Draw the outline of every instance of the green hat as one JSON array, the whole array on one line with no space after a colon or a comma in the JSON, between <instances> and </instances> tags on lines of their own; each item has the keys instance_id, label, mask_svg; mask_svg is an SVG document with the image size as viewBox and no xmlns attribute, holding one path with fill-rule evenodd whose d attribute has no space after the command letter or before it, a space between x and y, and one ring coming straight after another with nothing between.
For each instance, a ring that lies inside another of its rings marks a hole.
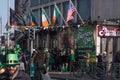
<instances>
[{"instance_id":1,"label":"green hat","mask_svg":"<svg viewBox=\"0 0 120 80\"><path fill-rule=\"evenodd\" d=\"M3 65L0 61L0 69L3 68Z\"/></svg>"},{"instance_id":2,"label":"green hat","mask_svg":"<svg viewBox=\"0 0 120 80\"><path fill-rule=\"evenodd\" d=\"M18 44L16 44L16 48L20 48L20 45Z\"/></svg>"},{"instance_id":3,"label":"green hat","mask_svg":"<svg viewBox=\"0 0 120 80\"><path fill-rule=\"evenodd\" d=\"M6 65L11 65L20 64L18 58L18 54L8 54L6 58Z\"/></svg>"},{"instance_id":4,"label":"green hat","mask_svg":"<svg viewBox=\"0 0 120 80\"><path fill-rule=\"evenodd\" d=\"M49 50L45 49L44 48L43 53L47 53L48 51Z\"/></svg>"}]
</instances>

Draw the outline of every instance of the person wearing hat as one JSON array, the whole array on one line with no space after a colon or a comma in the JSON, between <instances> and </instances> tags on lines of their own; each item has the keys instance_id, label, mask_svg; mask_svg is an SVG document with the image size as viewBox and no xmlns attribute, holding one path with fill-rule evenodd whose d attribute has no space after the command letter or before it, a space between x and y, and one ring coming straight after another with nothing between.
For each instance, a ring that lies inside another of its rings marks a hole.
<instances>
[{"instance_id":1,"label":"person wearing hat","mask_svg":"<svg viewBox=\"0 0 120 80\"><path fill-rule=\"evenodd\" d=\"M31 80L30 76L26 73L23 71L19 69L20 63L18 59L18 54L14 54L10 53L11 54L7 54L6 61L6 66L8 67L8 71L10 75L10 80Z\"/></svg>"},{"instance_id":2,"label":"person wearing hat","mask_svg":"<svg viewBox=\"0 0 120 80\"><path fill-rule=\"evenodd\" d=\"M45 54L45 66L47 71L49 71L49 62L50 54L48 50L48 48L47 48L43 51Z\"/></svg>"},{"instance_id":3,"label":"person wearing hat","mask_svg":"<svg viewBox=\"0 0 120 80\"><path fill-rule=\"evenodd\" d=\"M7 70L3 64L2 63L1 61L0 63L0 80L9 80L9 75Z\"/></svg>"}]
</instances>

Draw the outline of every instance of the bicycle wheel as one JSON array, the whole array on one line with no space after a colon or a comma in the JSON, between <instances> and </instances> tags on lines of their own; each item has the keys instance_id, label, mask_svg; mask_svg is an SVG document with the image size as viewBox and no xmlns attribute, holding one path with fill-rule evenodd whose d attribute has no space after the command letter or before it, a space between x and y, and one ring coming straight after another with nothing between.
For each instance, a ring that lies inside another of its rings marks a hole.
<instances>
[{"instance_id":1,"label":"bicycle wheel","mask_svg":"<svg viewBox=\"0 0 120 80\"><path fill-rule=\"evenodd\" d=\"M112 71L111 72L111 76L113 80L120 80L120 71L119 64L114 64L114 67Z\"/></svg>"},{"instance_id":2,"label":"bicycle wheel","mask_svg":"<svg viewBox=\"0 0 120 80\"><path fill-rule=\"evenodd\" d=\"M83 73L79 66L74 66L74 69L73 76L77 77L81 77Z\"/></svg>"},{"instance_id":3,"label":"bicycle wheel","mask_svg":"<svg viewBox=\"0 0 120 80\"><path fill-rule=\"evenodd\" d=\"M112 79L115 80L120 80L120 78L119 75L120 77L119 71L120 70L116 68L118 67L115 67L111 74Z\"/></svg>"},{"instance_id":4,"label":"bicycle wheel","mask_svg":"<svg viewBox=\"0 0 120 80\"><path fill-rule=\"evenodd\" d=\"M90 63L90 67L88 75L92 78L94 79L95 77L95 75L96 63Z\"/></svg>"},{"instance_id":5,"label":"bicycle wheel","mask_svg":"<svg viewBox=\"0 0 120 80\"><path fill-rule=\"evenodd\" d=\"M100 67L96 67L95 73L94 74L96 79L101 79L105 78L105 74L104 70Z\"/></svg>"}]
</instances>

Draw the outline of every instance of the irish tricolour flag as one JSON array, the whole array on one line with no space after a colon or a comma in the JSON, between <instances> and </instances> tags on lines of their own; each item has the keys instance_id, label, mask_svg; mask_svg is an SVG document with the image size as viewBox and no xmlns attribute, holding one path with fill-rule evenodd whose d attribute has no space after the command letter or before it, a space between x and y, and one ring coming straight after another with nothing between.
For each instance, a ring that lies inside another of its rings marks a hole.
<instances>
[{"instance_id":1,"label":"irish tricolour flag","mask_svg":"<svg viewBox=\"0 0 120 80\"><path fill-rule=\"evenodd\" d=\"M44 9L42 9L42 27L48 27L49 25L49 23L46 17Z\"/></svg>"},{"instance_id":2,"label":"irish tricolour flag","mask_svg":"<svg viewBox=\"0 0 120 80\"><path fill-rule=\"evenodd\" d=\"M54 8L54 9L52 21L53 24L56 24L57 20L57 18L60 14L60 12L57 6L56 5L55 3Z\"/></svg>"}]
</instances>

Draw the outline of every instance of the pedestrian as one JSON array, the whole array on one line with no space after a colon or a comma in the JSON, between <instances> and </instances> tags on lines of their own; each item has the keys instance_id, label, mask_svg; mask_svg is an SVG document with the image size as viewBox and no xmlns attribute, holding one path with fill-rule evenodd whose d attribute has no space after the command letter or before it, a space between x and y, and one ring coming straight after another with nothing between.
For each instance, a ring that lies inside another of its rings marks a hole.
<instances>
[{"instance_id":1,"label":"pedestrian","mask_svg":"<svg viewBox=\"0 0 120 80\"><path fill-rule=\"evenodd\" d=\"M65 55L66 53L66 49L63 48L60 53L61 61L61 71L65 71L65 67L66 59Z\"/></svg>"},{"instance_id":2,"label":"pedestrian","mask_svg":"<svg viewBox=\"0 0 120 80\"><path fill-rule=\"evenodd\" d=\"M23 71L19 69L20 63L18 59L18 54L13 54L11 53L7 55L6 60L6 66L8 67L8 71L10 75L9 79L10 77L10 80L31 80L30 76L26 73Z\"/></svg>"},{"instance_id":3,"label":"pedestrian","mask_svg":"<svg viewBox=\"0 0 120 80\"><path fill-rule=\"evenodd\" d=\"M87 50L84 57L85 61L85 62L87 69L89 66L89 64L90 54Z\"/></svg>"},{"instance_id":4,"label":"pedestrian","mask_svg":"<svg viewBox=\"0 0 120 80\"><path fill-rule=\"evenodd\" d=\"M45 55L45 66L47 71L49 71L49 63L50 53L47 47L44 51Z\"/></svg>"},{"instance_id":5,"label":"pedestrian","mask_svg":"<svg viewBox=\"0 0 120 80\"><path fill-rule=\"evenodd\" d=\"M54 63L55 61L53 57L54 57L52 51L50 51L50 58L49 59L50 63L49 61L50 67L49 71L52 70L53 70Z\"/></svg>"},{"instance_id":6,"label":"pedestrian","mask_svg":"<svg viewBox=\"0 0 120 80\"><path fill-rule=\"evenodd\" d=\"M72 50L71 48L69 57L70 59L70 71L73 71L73 67L72 66L74 65L75 59L75 54L73 48Z\"/></svg>"},{"instance_id":7,"label":"pedestrian","mask_svg":"<svg viewBox=\"0 0 120 80\"><path fill-rule=\"evenodd\" d=\"M19 69L23 71L26 72L25 67L23 62L21 60L20 64L19 68L21 68Z\"/></svg>"},{"instance_id":8,"label":"pedestrian","mask_svg":"<svg viewBox=\"0 0 120 80\"><path fill-rule=\"evenodd\" d=\"M98 53L100 54L96 56L97 58L97 66L101 66L102 62L102 53Z\"/></svg>"},{"instance_id":9,"label":"pedestrian","mask_svg":"<svg viewBox=\"0 0 120 80\"><path fill-rule=\"evenodd\" d=\"M0 80L9 80L9 76L8 72L6 68L2 63L1 61L0 63Z\"/></svg>"},{"instance_id":10,"label":"pedestrian","mask_svg":"<svg viewBox=\"0 0 120 80\"><path fill-rule=\"evenodd\" d=\"M71 62L75 62L75 54L73 49L71 49L70 52L70 60Z\"/></svg>"},{"instance_id":11,"label":"pedestrian","mask_svg":"<svg viewBox=\"0 0 120 80\"><path fill-rule=\"evenodd\" d=\"M116 72L115 78L116 77L118 80L120 77L119 76L120 74L120 49L116 52L114 60L114 65L116 69L115 73Z\"/></svg>"},{"instance_id":12,"label":"pedestrian","mask_svg":"<svg viewBox=\"0 0 120 80\"><path fill-rule=\"evenodd\" d=\"M105 50L102 55L102 63L104 72L106 73L107 67L107 61L108 63L107 58L107 52Z\"/></svg>"},{"instance_id":13,"label":"pedestrian","mask_svg":"<svg viewBox=\"0 0 120 80\"><path fill-rule=\"evenodd\" d=\"M102 61L103 63L107 63L107 54L105 50L102 55Z\"/></svg>"},{"instance_id":14,"label":"pedestrian","mask_svg":"<svg viewBox=\"0 0 120 80\"><path fill-rule=\"evenodd\" d=\"M115 63L120 63L120 50L118 50L115 55L114 60Z\"/></svg>"},{"instance_id":15,"label":"pedestrian","mask_svg":"<svg viewBox=\"0 0 120 80\"><path fill-rule=\"evenodd\" d=\"M35 55L34 55L33 59L34 57L33 62L35 67L34 71L35 70L34 76L34 80L43 80L42 75L43 74L45 74L47 72L45 66L45 54L41 51L37 51L39 52Z\"/></svg>"},{"instance_id":16,"label":"pedestrian","mask_svg":"<svg viewBox=\"0 0 120 80\"><path fill-rule=\"evenodd\" d=\"M20 70L22 70L26 72L24 62L22 60L24 54L22 53L19 55L17 56L19 56L20 66L19 65Z\"/></svg>"}]
</instances>

